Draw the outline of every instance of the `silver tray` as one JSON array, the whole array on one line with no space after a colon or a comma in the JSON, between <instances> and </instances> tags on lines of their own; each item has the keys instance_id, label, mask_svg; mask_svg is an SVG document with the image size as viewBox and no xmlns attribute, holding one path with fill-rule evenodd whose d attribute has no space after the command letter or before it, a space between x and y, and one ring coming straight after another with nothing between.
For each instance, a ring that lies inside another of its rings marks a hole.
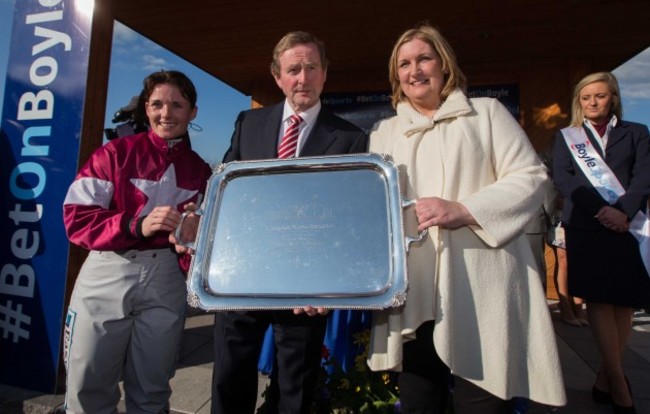
<instances>
[{"instance_id":1,"label":"silver tray","mask_svg":"<svg viewBox=\"0 0 650 414\"><path fill-rule=\"evenodd\" d=\"M402 305L406 299L407 284L406 255L410 243L423 239L424 233L415 238L403 236L402 209L414 203L401 200L397 168L388 157L374 154L364 154L255 161L237 161L218 166L209 181L203 205L196 213L200 215L196 241L191 245L195 251L189 270L188 285L188 302L193 306L208 310L290 309L307 305L332 309L380 309ZM180 239L182 222L176 233Z\"/></svg>"}]
</instances>

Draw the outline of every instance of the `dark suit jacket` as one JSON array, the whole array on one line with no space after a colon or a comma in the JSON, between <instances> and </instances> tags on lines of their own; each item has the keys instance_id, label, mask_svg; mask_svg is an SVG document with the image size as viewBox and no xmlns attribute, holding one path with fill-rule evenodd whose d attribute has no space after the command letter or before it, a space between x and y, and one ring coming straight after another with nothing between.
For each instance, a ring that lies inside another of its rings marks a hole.
<instances>
[{"instance_id":1,"label":"dark suit jacket","mask_svg":"<svg viewBox=\"0 0 650 414\"><path fill-rule=\"evenodd\" d=\"M231 144L224 157L223 161L272 159L277 157L277 151L284 101L272 106L244 111L239 114L231 140ZM332 155L368 152L368 137L362 130L345 120L333 114L328 108L323 105L316 121L300 152L300 156L311 156Z\"/></svg>"},{"instance_id":2,"label":"dark suit jacket","mask_svg":"<svg viewBox=\"0 0 650 414\"><path fill-rule=\"evenodd\" d=\"M620 120L611 130L605 151L605 161L627 192L613 205L630 218L646 206L650 192L650 133L645 125ZM559 192L564 198L563 222L572 227L588 230L605 230L594 217L601 208L607 204L590 183L573 158L564 140L562 133L558 131L555 136L552 160L552 173L554 182ZM594 148L603 156L601 149L590 131L583 126Z\"/></svg>"},{"instance_id":3,"label":"dark suit jacket","mask_svg":"<svg viewBox=\"0 0 650 414\"><path fill-rule=\"evenodd\" d=\"M256 361L261 345L250 343L262 338L269 323L274 325L274 338L278 349L271 382L266 398L267 407L272 413L296 409L303 413L309 411L317 378L320 371L321 349L326 329L327 317L295 315L289 310L279 311L218 312L216 316L214 333L215 367L213 381L212 412L242 413L252 412L251 397L256 391L257 372L251 369L250 361ZM224 157L223 162L268 159L276 158L284 102L269 107L244 111L239 114L229 148ZM317 156L367 152L368 136L360 129L335 115L327 108L323 106L314 125L300 152L300 156Z\"/></svg>"}]
</instances>

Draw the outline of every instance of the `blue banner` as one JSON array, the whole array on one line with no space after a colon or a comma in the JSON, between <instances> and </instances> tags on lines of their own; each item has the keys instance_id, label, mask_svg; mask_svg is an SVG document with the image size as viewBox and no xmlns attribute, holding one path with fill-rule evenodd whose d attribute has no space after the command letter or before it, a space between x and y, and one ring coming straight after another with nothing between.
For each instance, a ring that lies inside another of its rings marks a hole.
<instances>
[{"instance_id":1,"label":"blue banner","mask_svg":"<svg viewBox=\"0 0 650 414\"><path fill-rule=\"evenodd\" d=\"M23 0L15 2L13 28L9 56L2 117L0 147L0 174L2 197L0 208L0 365L0 382L12 386L47 392L55 391L61 347L67 264L69 246L62 221L62 204L68 187L76 174L89 53L92 0Z\"/></svg>"},{"instance_id":2,"label":"blue banner","mask_svg":"<svg viewBox=\"0 0 650 414\"><path fill-rule=\"evenodd\" d=\"M339 93L323 94L321 97L322 103L326 105L337 115L347 120L368 133L376 121L396 115L395 111L392 107L391 102L391 95L387 92L352 92L348 93Z\"/></svg>"},{"instance_id":3,"label":"blue banner","mask_svg":"<svg viewBox=\"0 0 650 414\"><path fill-rule=\"evenodd\" d=\"M520 113L520 103L519 88L518 84L501 84L499 85L469 86L468 88L467 95L471 98L484 97L495 98L501 102L505 106L515 119L519 121Z\"/></svg>"},{"instance_id":4,"label":"blue banner","mask_svg":"<svg viewBox=\"0 0 650 414\"><path fill-rule=\"evenodd\" d=\"M348 93L324 93L321 98L322 102L329 107L339 116L354 124L368 133L374 124L378 121L395 115L395 111L392 106L390 92L352 92ZM498 99L518 121L519 119L519 88L517 84L503 84L504 85L469 86L467 94L470 98L481 97L489 97Z\"/></svg>"}]
</instances>

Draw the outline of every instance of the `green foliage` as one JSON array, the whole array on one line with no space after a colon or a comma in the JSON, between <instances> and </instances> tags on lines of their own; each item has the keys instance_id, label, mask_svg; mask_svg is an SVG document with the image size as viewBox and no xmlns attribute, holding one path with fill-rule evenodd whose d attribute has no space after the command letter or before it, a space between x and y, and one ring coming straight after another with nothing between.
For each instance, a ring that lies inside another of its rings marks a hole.
<instances>
[{"instance_id":1,"label":"green foliage","mask_svg":"<svg viewBox=\"0 0 650 414\"><path fill-rule=\"evenodd\" d=\"M338 362L331 357L328 349L323 345L323 362L312 410L312 414L393 414L397 412L395 405L399 404L396 374L387 372L374 372L369 369L366 363L370 338L370 330L366 329L353 335L353 344L359 348L360 352L355 358L354 368L345 372ZM266 414L265 403L258 409L257 414ZM268 391L268 387L262 395L264 396Z\"/></svg>"},{"instance_id":2,"label":"green foliage","mask_svg":"<svg viewBox=\"0 0 650 414\"><path fill-rule=\"evenodd\" d=\"M328 350L324 348L324 360L313 413L318 414L354 414L395 413L395 405L398 401L398 388L395 374L387 372L374 372L369 369L366 362L368 355L368 347L370 339L370 330L366 329L353 335L353 344L357 346L361 351L355 358L354 368L346 372L329 354Z\"/></svg>"}]
</instances>

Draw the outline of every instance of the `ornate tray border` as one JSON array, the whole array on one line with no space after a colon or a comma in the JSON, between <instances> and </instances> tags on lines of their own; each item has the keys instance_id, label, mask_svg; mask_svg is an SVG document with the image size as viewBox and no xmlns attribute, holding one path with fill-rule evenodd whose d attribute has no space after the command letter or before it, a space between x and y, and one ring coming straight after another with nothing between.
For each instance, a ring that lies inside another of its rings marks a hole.
<instances>
[{"instance_id":1,"label":"ornate tray border","mask_svg":"<svg viewBox=\"0 0 650 414\"><path fill-rule=\"evenodd\" d=\"M426 231L414 238L404 236L402 210L415 202L403 201L400 194L398 170L389 156L376 154L362 154L315 157L294 158L281 160L239 161L218 165L209 181L204 203L198 213L201 214L195 246L195 253L192 258L188 275L188 302L191 306L210 311L231 310L254 310L291 309L308 305L330 309L382 309L404 305L406 298L408 283L406 264L406 256L411 243L420 241L425 237ZM235 174L239 176L248 174L255 175L270 173L348 170L373 169L386 178L387 187L386 195L389 212L389 241L392 260L390 281L382 294L338 297L329 295L321 297L311 295L286 297L224 296L212 294L207 286L208 268L214 240L210 230L217 222L222 193L227 183Z\"/></svg>"}]
</instances>

